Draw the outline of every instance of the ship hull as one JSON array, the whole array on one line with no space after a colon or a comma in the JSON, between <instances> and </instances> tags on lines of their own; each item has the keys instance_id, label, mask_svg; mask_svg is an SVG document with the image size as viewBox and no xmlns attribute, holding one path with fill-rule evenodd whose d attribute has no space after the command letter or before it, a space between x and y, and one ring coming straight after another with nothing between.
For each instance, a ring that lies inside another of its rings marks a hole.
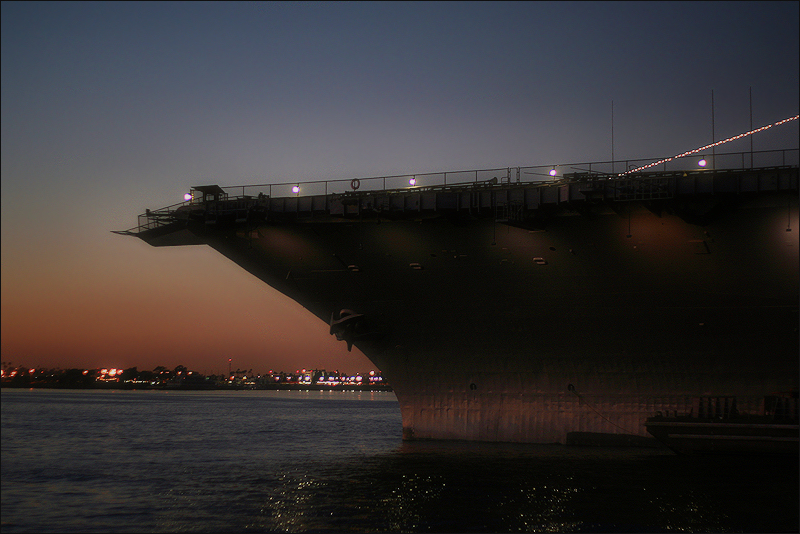
<instances>
[{"instance_id":1,"label":"ship hull","mask_svg":"<svg viewBox=\"0 0 800 534\"><path fill-rule=\"evenodd\" d=\"M326 323L342 309L354 310L368 322L352 341L373 361L393 386L401 406L405 439L456 439L521 442L565 442L570 432L587 432L646 435L642 422L656 410L691 412L697 397L737 396L740 410L758 410L763 395L798 387L797 234L780 227L788 213L777 198L774 207L742 207L705 226L690 224L673 215L656 215L640 206L633 206L630 220L615 213L556 217L540 232L479 220L456 223L446 219L262 225L236 237L207 241L221 252L308 308Z\"/></svg>"},{"instance_id":2,"label":"ship hull","mask_svg":"<svg viewBox=\"0 0 800 534\"><path fill-rule=\"evenodd\" d=\"M577 433L648 437L644 422L657 411L691 414L710 399L735 398L738 413L763 413L763 396L798 391L798 234L796 176L794 190L716 199L675 203L597 203L577 209L567 204L523 224L463 212L364 217L266 218L224 228L188 221L188 231L267 283L302 304L338 337L362 350L392 385L400 403L404 439L447 439L564 444Z\"/></svg>"}]
</instances>

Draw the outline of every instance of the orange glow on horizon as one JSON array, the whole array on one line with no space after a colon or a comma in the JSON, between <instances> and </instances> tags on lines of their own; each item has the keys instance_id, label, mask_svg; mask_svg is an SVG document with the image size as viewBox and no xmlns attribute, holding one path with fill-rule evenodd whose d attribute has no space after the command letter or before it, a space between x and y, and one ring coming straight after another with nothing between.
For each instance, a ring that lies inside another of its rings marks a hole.
<instances>
[{"instance_id":1,"label":"orange glow on horizon","mask_svg":"<svg viewBox=\"0 0 800 534\"><path fill-rule=\"evenodd\" d=\"M323 368L329 367L362 368L372 365L358 350L350 352L330 334L326 323L207 247L160 249L148 247L131 238L116 237L136 255L142 255L149 268L144 272L130 268L128 254L120 254L116 265L92 264L93 258L81 258L90 271L83 276L73 275L69 266L54 277L31 277L4 267L2 337L4 360L47 368L110 369L106 362L115 361L115 368L153 369L160 364L171 369L180 364L199 371L227 372L227 363L237 360L237 366L260 372L268 368L293 369L299 364ZM129 282L120 286L121 277Z\"/></svg>"}]
</instances>

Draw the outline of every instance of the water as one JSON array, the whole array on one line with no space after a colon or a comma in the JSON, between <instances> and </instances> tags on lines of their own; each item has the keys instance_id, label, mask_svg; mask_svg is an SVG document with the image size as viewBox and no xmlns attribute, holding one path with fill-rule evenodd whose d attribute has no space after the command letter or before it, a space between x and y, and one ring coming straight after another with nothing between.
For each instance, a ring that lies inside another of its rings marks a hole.
<instances>
[{"instance_id":1,"label":"water","mask_svg":"<svg viewBox=\"0 0 800 534\"><path fill-rule=\"evenodd\" d=\"M798 458L682 457L662 449L607 449L545 445L482 444L449 442L402 443L399 409L393 393L239 391L233 392L2 390L2 532L482 532L664 532L669 531L798 532Z\"/></svg>"}]
</instances>

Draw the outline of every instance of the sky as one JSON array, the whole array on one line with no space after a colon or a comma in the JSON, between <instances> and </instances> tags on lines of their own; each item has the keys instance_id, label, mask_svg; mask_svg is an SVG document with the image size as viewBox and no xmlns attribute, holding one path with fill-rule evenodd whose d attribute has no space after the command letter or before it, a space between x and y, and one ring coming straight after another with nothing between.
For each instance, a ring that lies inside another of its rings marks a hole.
<instances>
[{"instance_id":1,"label":"sky","mask_svg":"<svg viewBox=\"0 0 800 534\"><path fill-rule=\"evenodd\" d=\"M179 202L191 185L271 183L611 160L611 101L615 158L662 158L712 142L711 96L714 92L714 141L749 130L751 90L753 125L757 127L799 114L798 2L310 3L89 3L3 2L2 7L2 161L2 360L19 366L68 368L184 366L204 373L223 372L232 357L232 368L288 371L306 367L361 372L375 368L364 355L329 336L327 325L207 246L153 248L138 239L110 233L136 226L138 213ZM754 137L754 150L798 147L797 120ZM750 149L739 141L730 151Z\"/></svg>"}]
</instances>

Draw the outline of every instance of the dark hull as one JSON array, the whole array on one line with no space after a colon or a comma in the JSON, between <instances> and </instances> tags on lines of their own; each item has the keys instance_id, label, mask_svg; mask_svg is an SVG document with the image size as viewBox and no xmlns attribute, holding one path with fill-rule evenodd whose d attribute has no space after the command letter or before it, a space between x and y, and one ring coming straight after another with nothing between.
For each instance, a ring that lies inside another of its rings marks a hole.
<instances>
[{"instance_id":1,"label":"dark hull","mask_svg":"<svg viewBox=\"0 0 800 534\"><path fill-rule=\"evenodd\" d=\"M276 289L300 303L346 341L355 345L379 367L394 389L401 406L405 439L456 439L520 442L566 442L567 434L583 432L647 436L644 421L659 409L691 414L701 397L735 396L741 413L762 413L764 395L798 390L798 238L796 168L790 190L687 200L563 203L549 209L543 203L519 220L498 220L497 211L421 210L417 213L335 216L329 211L310 218L268 216L228 227L188 219L185 229ZM342 310L354 312L354 319L346 322Z\"/></svg>"}]
</instances>

